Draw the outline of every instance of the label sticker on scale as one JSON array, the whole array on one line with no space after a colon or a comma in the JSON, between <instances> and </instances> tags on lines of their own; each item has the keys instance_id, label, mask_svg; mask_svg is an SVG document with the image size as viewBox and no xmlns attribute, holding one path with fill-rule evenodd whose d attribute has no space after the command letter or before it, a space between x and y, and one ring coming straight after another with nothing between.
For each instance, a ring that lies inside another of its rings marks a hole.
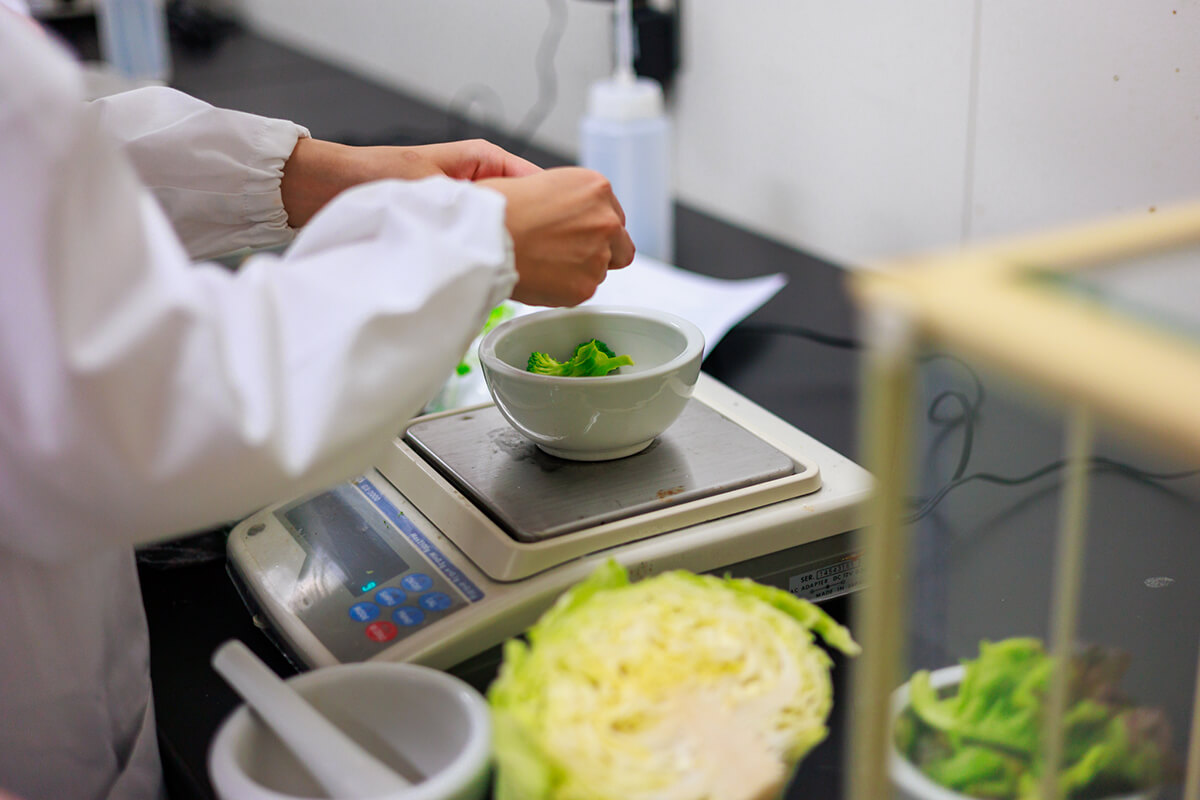
<instances>
[{"instance_id":1,"label":"label sticker on scale","mask_svg":"<svg viewBox=\"0 0 1200 800\"><path fill-rule=\"evenodd\" d=\"M419 528L363 476L276 510L275 516L306 553L290 608L341 662L366 660L397 641L484 597L484 593Z\"/></svg>"},{"instance_id":2,"label":"label sticker on scale","mask_svg":"<svg viewBox=\"0 0 1200 800\"><path fill-rule=\"evenodd\" d=\"M831 599L861 588L863 573L863 566L861 562L861 550L818 562L802 573L790 576L788 580L788 590L794 595L803 599L815 602Z\"/></svg>"}]
</instances>

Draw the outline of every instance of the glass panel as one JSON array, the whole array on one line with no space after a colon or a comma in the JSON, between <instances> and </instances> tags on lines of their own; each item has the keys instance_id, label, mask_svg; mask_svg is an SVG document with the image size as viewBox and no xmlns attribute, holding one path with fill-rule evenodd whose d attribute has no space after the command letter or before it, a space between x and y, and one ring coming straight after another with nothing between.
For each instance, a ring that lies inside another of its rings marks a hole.
<instances>
[{"instance_id":1,"label":"glass panel","mask_svg":"<svg viewBox=\"0 0 1200 800\"><path fill-rule=\"evenodd\" d=\"M911 614L903 679L920 670L939 670L979 656L982 643L1030 637L1049 647L1055 596L1054 583L1060 508L1067 471L1063 455L1066 416L1062 408L957 357L927 354L919 362L912 472L916 482L911 505L911 579L907 599ZM1168 724L1171 752L1183 762L1189 734L1200 626L1200 465L1174 461L1100 426L1089 459L1086 534L1076 647L1127 658L1127 669L1113 685L1135 706L1159 710ZM963 746L925 730L917 746L948 773L962 769L943 760ZM1069 740L1067 758L1078 765L1083 734ZM998 715L1019 739L1018 709ZM1182 796L1177 779L1158 795L1166 800ZM1067 706L1080 712L1075 694ZM1011 762L1012 744L1001 753ZM898 790L896 797L921 797ZM1036 725L1026 730L1041 738ZM1115 778L1109 789L1122 788Z\"/></svg>"},{"instance_id":2,"label":"glass panel","mask_svg":"<svg viewBox=\"0 0 1200 800\"><path fill-rule=\"evenodd\" d=\"M1155 324L1176 334L1200 340L1200 246L1154 253L1068 272L1037 272L1038 277L1047 280L1047 285L1088 299L1118 313Z\"/></svg>"}]
</instances>

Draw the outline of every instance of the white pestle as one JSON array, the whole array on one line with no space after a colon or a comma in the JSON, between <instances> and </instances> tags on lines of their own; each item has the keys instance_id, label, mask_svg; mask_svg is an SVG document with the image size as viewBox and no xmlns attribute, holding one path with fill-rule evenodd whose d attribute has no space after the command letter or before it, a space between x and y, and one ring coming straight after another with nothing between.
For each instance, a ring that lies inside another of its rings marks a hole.
<instances>
[{"instance_id":1,"label":"white pestle","mask_svg":"<svg viewBox=\"0 0 1200 800\"><path fill-rule=\"evenodd\" d=\"M224 643L214 652L211 662L214 668L264 721L331 797L352 800L400 794L412 784L365 750L332 723L270 669L241 641L234 639Z\"/></svg>"}]
</instances>

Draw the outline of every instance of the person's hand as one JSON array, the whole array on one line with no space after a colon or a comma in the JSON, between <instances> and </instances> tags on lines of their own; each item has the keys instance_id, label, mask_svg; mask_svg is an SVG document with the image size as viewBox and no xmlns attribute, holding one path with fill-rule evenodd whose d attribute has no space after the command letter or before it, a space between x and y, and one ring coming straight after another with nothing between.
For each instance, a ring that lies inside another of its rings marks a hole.
<instances>
[{"instance_id":1,"label":"person's hand","mask_svg":"<svg viewBox=\"0 0 1200 800\"><path fill-rule=\"evenodd\" d=\"M513 299L532 305L574 306L590 298L609 270L627 266L634 257L634 246L624 226L625 217L608 181L596 171L575 167L565 167L541 171L521 177L485 179L480 184L501 192L507 199L506 224L513 239L518 282L513 292Z\"/></svg>"},{"instance_id":2,"label":"person's hand","mask_svg":"<svg viewBox=\"0 0 1200 800\"><path fill-rule=\"evenodd\" d=\"M310 138L301 138L284 166L281 184L282 201L292 227L301 227L326 203L343 190L365 182L389 178L415 180L436 175L444 175L455 179L475 181L483 179L527 176L542 172L541 168L491 143L481 139L415 146L374 146L356 147Z\"/></svg>"},{"instance_id":3,"label":"person's hand","mask_svg":"<svg viewBox=\"0 0 1200 800\"><path fill-rule=\"evenodd\" d=\"M501 177L521 177L541 172L542 168L485 140L475 139L402 148L360 148L365 151L377 149L392 150L405 150L415 153L437 168L441 173L453 178L473 181Z\"/></svg>"}]
</instances>

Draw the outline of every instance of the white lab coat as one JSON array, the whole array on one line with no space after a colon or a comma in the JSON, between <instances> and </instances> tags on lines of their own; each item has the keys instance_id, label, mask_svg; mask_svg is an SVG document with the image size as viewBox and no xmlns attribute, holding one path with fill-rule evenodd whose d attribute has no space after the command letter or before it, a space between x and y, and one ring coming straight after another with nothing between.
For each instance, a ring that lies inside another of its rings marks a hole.
<instances>
[{"instance_id":1,"label":"white lab coat","mask_svg":"<svg viewBox=\"0 0 1200 800\"><path fill-rule=\"evenodd\" d=\"M147 635L130 545L239 518L285 495L334 483L360 470L437 389L483 323L487 310L509 294L515 280L501 194L448 179L368 184L345 193L314 218L283 256L257 255L236 273L189 258L243 247L286 243L291 236L279 197L280 168L304 130L288 122L219 110L165 88L146 89L90 104L83 102L80 70L64 51L12 12L0 6L0 787L28 799L153 798L161 793L149 684Z\"/></svg>"}]
</instances>

